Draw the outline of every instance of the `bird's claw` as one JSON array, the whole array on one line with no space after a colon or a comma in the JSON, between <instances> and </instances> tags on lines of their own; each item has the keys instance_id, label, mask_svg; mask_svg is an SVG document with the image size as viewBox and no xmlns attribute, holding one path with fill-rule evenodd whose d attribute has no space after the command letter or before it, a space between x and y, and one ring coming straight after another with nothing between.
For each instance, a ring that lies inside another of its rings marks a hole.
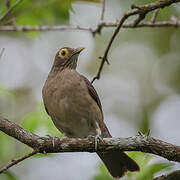
<instances>
[{"instance_id":1,"label":"bird's claw","mask_svg":"<svg viewBox=\"0 0 180 180\"><path fill-rule=\"evenodd\" d=\"M56 136L45 135L48 137L53 140L52 141L53 149L55 146L55 140Z\"/></svg>"},{"instance_id":2,"label":"bird's claw","mask_svg":"<svg viewBox=\"0 0 180 180\"><path fill-rule=\"evenodd\" d=\"M99 135L94 136L90 135L89 134L88 139L92 139L93 138L94 139L95 147L95 151L99 150L98 149L98 143L99 139L103 144L104 142L101 136Z\"/></svg>"},{"instance_id":3,"label":"bird's claw","mask_svg":"<svg viewBox=\"0 0 180 180\"><path fill-rule=\"evenodd\" d=\"M138 135L141 136L145 135L140 131L138 131Z\"/></svg>"}]
</instances>

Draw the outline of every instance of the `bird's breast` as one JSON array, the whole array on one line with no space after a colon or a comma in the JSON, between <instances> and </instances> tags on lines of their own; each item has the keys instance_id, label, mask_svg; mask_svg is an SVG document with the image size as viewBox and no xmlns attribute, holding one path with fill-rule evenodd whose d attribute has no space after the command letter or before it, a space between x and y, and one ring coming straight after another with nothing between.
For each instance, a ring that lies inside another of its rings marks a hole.
<instances>
[{"instance_id":1,"label":"bird's breast","mask_svg":"<svg viewBox=\"0 0 180 180\"><path fill-rule=\"evenodd\" d=\"M56 80L54 77L54 83L52 80L48 87L50 89L45 93L49 94L51 102L48 102L48 106L47 108L50 115L56 127L63 133L67 136L72 137L86 137L91 134L92 135L96 134L95 128L93 127L93 123L94 119L98 118L100 111L96 104L89 94L88 89L84 81L77 72L73 71L66 72L66 71L62 73L57 75Z\"/></svg>"}]
</instances>

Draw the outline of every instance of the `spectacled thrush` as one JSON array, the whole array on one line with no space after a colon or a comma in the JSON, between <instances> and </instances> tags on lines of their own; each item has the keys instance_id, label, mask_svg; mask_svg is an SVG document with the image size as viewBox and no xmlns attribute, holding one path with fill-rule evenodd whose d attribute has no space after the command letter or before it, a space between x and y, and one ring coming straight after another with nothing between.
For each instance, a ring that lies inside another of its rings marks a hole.
<instances>
[{"instance_id":1,"label":"spectacled thrush","mask_svg":"<svg viewBox=\"0 0 180 180\"><path fill-rule=\"evenodd\" d=\"M100 100L96 91L92 85L87 78L77 72L76 69L78 57L80 53L84 48L71 48L65 47L60 49L57 53L51 70L45 83L42 91L44 104L47 112L53 121L58 130L62 132L65 136L69 137L78 138L85 138L89 136L98 136L102 138L108 138L112 137L107 128L103 120L103 113L101 104ZM123 152L121 151L111 152L98 152L99 156L106 166L112 176L116 178L120 178L124 175L126 171L138 171L139 167L136 163Z\"/></svg>"}]
</instances>

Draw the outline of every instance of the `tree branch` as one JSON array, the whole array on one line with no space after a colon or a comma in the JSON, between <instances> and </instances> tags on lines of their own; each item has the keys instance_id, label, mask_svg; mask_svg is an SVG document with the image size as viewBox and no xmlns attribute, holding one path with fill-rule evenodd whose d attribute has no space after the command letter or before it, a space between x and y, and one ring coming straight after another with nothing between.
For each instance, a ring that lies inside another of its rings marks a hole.
<instances>
[{"instance_id":1,"label":"tree branch","mask_svg":"<svg viewBox=\"0 0 180 180\"><path fill-rule=\"evenodd\" d=\"M153 179L154 180L179 180L180 178L180 170L176 170L178 171L175 171L167 175L163 175Z\"/></svg>"},{"instance_id":2,"label":"tree branch","mask_svg":"<svg viewBox=\"0 0 180 180\"><path fill-rule=\"evenodd\" d=\"M11 162L1 169L0 170L0 174L4 172L5 171L6 171L11 167L15 165L28 158L36 154L38 152L34 150L32 152L20 158L15 160L11 160Z\"/></svg>"},{"instance_id":3,"label":"tree branch","mask_svg":"<svg viewBox=\"0 0 180 180\"><path fill-rule=\"evenodd\" d=\"M4 118L0 117L0 130L6 134L12 137L34 149L37 152L44 153L44 152L48 153L69 152L96 152L95 147L94 139L88 138L84 139L74 138L60 138L56 137L50 138L44 137L40 137L24 129L18 125ZM165 158L172 161L180 162L180 146L173 145L151 137L144 135L140 134L132 137L124 138L103 138L104 142L98 141L98 151L114 151L118 150L125 151L139 151L147 153L151 153Z\"/></svg>"},{"instance_id":4,"label":"tree branch","mask_svg":"<svg viewBox=\"0 0 180 180\"><path fill-rule=\"evenodd\" d=\"M119 23L112 36L105 50L103 57L101 57L102 60L100 65L98 69L98 71L96 75L91 82L92 84L96 79L100 79L100 77L105 61L107 61L108 57L107 58L110 49L115 38L119 32L123 24L130 16L139 15L139 17L134 21L133 26L134 27L136 27L140 22L142 20L145 18L146 14L154 10L158 9L163 8L170 5L174 3L180 2L180 0L162 0L164 1L159 1L147 4L148 5L144 5L138 6L134 4L132 4L131 8L132 10L124 14L122 18L120 19Z\"/></svg>"},{"instance_id":5,"label":"tree branch","mask_svg":"<svg viewBox=\"0 0 180 180\"><path fill-rule=\"evenodd\" d=\"M101 17L101 21L105 20L104 19L105 6L105 0L101 0L103 1L102 4L102 8Z\"/></svg>"},{"instance_id":6,"label":"tree branch","mask_svg":"<svg viewBox=\"0 0 180 180\"><path fill-rule=\"evenodd\" d=\"M90 27L72 26L62 26L64 25L50 26L46 25L40 26L28 26L30 25L25 26L21 26L17 25L18 26L10 25L6 25L8 26L3 25L1 26L0 24L0 31L8 31L17 32L36 31L56 31L75 30L79 30L88 31L95 34L97 33L97 28L94 29ZM122 28L150 28L148 27L155 28L170 27L179 28L180 26L180 21L178 18L177 20L159 21L154 23L150 21L148 22L141 23L134 27L133 24L134 23L126 23L122 25ZM101 26L104 28L108 28L117 27L118 25L118 23L114 22L101 22Z\"/></svg>"},{"instance_id":7,"label":"tree branch","mask_svg":"<svg viewBox=\"0 0 180 180\"><path fill-rule=\"evenodd\" d=\"M19 1L15 1L17 2L5 12L0 18L0 22L4 20L17 6L18 4L22 2L22 0L17 0Z\"/></svg>"},{"instance_id":8,"label":"tree branch","mask_svg":"<svg viewBox=\"0 0 180 180\"><path fill-rule=\"evenodd\" d=\"M153 14L151 20L152 23L155 23L156 19L158 15L159 9L156 9Z\"/></svg>"},{"instance_id":9,"label":"tree branch","mask_svg":"<svg viewBox=\"0 0 180 180\"><path fill-rule=\"evenodd\" d=\"M102 4L102 9L100 21L97 26L96 29L95 29L91 31L94 37L97 33L100 34L101 34L101 32L104 26L103 25L104 20L105 6L105 0L101 0L103 1Z\"/></svg>"}]
</instances>

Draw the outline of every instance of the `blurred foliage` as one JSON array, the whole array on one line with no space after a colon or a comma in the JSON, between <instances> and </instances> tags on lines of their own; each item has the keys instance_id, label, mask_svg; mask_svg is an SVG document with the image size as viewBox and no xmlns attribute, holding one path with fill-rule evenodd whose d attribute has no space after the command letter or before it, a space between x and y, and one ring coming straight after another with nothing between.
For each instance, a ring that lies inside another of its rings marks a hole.
<instances>
[{"instance_id":1,"label":"blurred foliage","mask_svg":"<svg viewBox=\"0 0 180 180\"><path fill-rule=\"evenodd\" d=\"M0 152L0 160L1 158L0 164L1 166L1 163L5 157L7 157L10 152L11 154L13 143L11 142L13 141L9 139L7 135L6 135L0 131L0 141L1 145ZM14 94L9 91L3 88L0 88L0 108L1 110L0 115L3 116L3 112L5 108L6 110L6 104L13 99L14 99Z\"/></svg>"},{"instance_id":2,"label":"blurred foliage","mask_svg":"<svg viewBox=\"0 0 180 180\"><path fill-rule=\"evenodd\" d=\"M44 105L43 103L39 103L38 110L30 113L25 116L22 122L22 127L30 131L31 132L41 135L45 135L44 134L52 136L62 136L62 135L57 129L54 125L52 121L48 115L45 110Z\"/></svg>"},{"instance_id":3,"label":"blurred foliage","mask_svg":"<svg viewBox=\"0 0 180 180\"><path fill-rule=\"evenodd\" d=\"M67 23L69 19L69 11L73 11L72 6L72 2L77 0L45 0L47 1L41 0L23 0L14 10L4 21L5 23L10 22L10 18L11 19L15 17L16 21L17 24L22 25L35 25L50 24L48 25ZM6 0L1 0L0 3L0 14L2 14L6 12L7 11ZM9 5L13 6L17 1L18 0L11 0ZM93 2L99 2L99 0L86 0L84 1Z\"/></svg>"},{"instance_id":4,"label":"blurred foliage","mask_svg":"<svg viewBox=\"0 0 180 180\"><path fill-rule=\"evenodd\" d=\"M127 154L133 159L137 162L140 167L140 171L138 172L128 172L126 177L127 177L128 180L148 180L153 178L155 174L163 170L165 170L169 171L171 168L172 164L170 163L165 163L154 161L155 160L154 156L147 154L139 152L128 152ZM113 180L112 176L111 178L104 164L101 164L99 170L99 174L93 178L95 179L93 180Z\"/></svg>"},{"instance_id":5,"label":"blurred foliage","mask_svg":"<svg viewBox=\"0 0 180 180\"><path fill-rule=\"evenodd\" d=\"M35 133L42 136L46 135L55 136L62 136L62 135L55 127L46 112L43 103L38 103L37 111L26 114L21 123L22 127L28 130L33 133ZM0 131L0 167L7 163L10 159L14 159L17 153L16 141L12 138ZM3 174L0 175L0 179L3 180L18 180L18 177L17 177L9 170ZM22 154L17 156L21 156L25 155L25 154L30 152L30 148L26 146L23 148L23 152L20 153ZM33 157L45 156L49 156L52 154L38 154ZM8 92L4 89L2 91L9 99L9 96ZM10 96L13 96L12 93ZM20 144L23 146L25 145Z\"/></svg>"},{"instance_id":6,"label":"blurred foliage","mask_svg":"<svg viewBox=\"0 0 180 180\"><path fill-rule=\"evenodd\" d=\"M13 93L12 92L7 90L8 89L0 88L0 96L4 96L7 100L10 100L15 98Z\"/></svg>"},{"instance_id":7,"label":"blurred foliage","mask_svg":"<svg viewBox=\"0 0 180 180\"><path fill-rule=\"evenodd\" d=\"M15 176L16 175L10 172L11 171L6 171L6 172L0 175L1 180L19 180L19 178Z\"/></svg>"}]
</instances>

